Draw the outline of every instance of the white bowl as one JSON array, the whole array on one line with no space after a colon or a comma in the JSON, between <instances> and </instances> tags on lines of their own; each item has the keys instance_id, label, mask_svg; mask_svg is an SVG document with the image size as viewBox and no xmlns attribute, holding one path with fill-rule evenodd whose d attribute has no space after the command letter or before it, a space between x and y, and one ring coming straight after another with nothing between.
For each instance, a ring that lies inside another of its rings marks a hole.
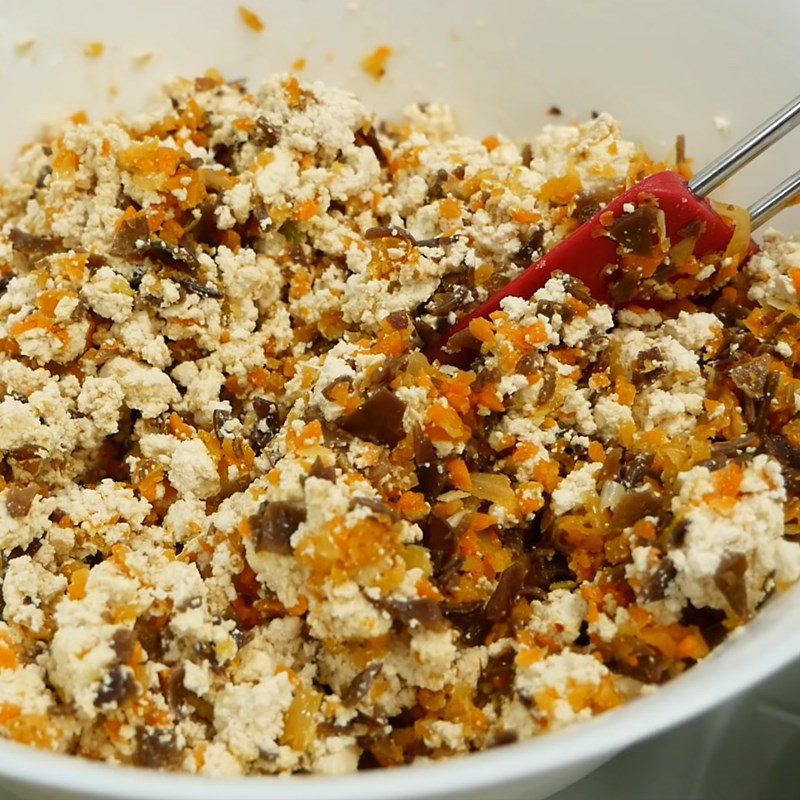
<instances>
[{"instance_id":1,"label":"white bowl","mask_svg":"<svg viewBox=\"0 0 800 800\"><path fill-rule=\"evenodd\" d=\"M800 58L800 13L794 0L703 0L499 0L493 3L464 0L298 0L282 3L246 0L246 6L262 15L267 30L256 35L241 24L234 4L208 0L120 3L85 0L47 0L19 5L8 0L0 8L0 84L6 105L0 143L0 161L8 164L19 147L38 133L42 124L83 108L93 116L140 109L162 80L173 74L194 76L215 65L228 77L249 76L254 82L304 56L309 62L304 75L352 88L382 114L392 116L409 100L445 100L453 105L466 132L481 136L500 131L513 135L533 134L549 121L547 108L558 104L566 120L586 118L593 109L608 110L622 120L629 137L643 141L654 155L665 155L678 133L686 134L689 152L700 165L795 94ZM590 722L537 739L446 762L339 777L300 777L220 780L108 767L0 742L0 785L33 799L92 798L138 800L348 800L455 797L542 798L581 777L625 746L680 722L746 689L800 654L800 586L773 600L744 632L690 672L651 695ZM724 195L745 205L800 165L791 159L793 143L784 142L733 181ZM357 68L360 58L381 43L395 48L385 80L376 85ZM106 45L102 57L93 61L83 56L83 45L94 40ZM796 209L778 218L782 229L800 228L800 215ZM715 114L732 123L728 136L714 126ZM153 53L146 66L134 66L135 56Z\"/></svg>"}]
</instances>

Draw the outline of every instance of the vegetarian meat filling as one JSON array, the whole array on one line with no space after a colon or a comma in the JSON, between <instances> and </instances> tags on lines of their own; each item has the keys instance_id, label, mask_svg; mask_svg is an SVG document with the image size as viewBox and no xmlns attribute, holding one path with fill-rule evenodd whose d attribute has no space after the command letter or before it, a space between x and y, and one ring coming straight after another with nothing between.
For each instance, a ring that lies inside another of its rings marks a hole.
<instances>
[{"instance_id":1,"label":"vegetarian meat filling","mask_svg":"<svg viewBox=\"0 0 800 800\"><path fill-rule=\"evenodd\" d=\"M550 125L531 142L463 137L445 106L415 104L398 124L379 123L350 93L282 74L254 90L212 74L171 84L149 114L96 124L79 114L54 135L25 149L0 185L0 548L3 556L0 637L0 732L13 741L103 761L224 776L297 772L337 773L446 757L536 735L607 711L684 672L800 575L800 239L767 233L762 250L743 265L735 253L702 260L674 242L656 259L642 250L642 220L658 233L658 210L642 206L607 231L630 255L613 281L613 307L597 302L576 279L557 273L530 299L510 298L459 335L469 354L462 369L427 358L424 351L454 323L623 190L668 165L653 162L606 113L582 125Z\"/></svg>"}]
</instances>

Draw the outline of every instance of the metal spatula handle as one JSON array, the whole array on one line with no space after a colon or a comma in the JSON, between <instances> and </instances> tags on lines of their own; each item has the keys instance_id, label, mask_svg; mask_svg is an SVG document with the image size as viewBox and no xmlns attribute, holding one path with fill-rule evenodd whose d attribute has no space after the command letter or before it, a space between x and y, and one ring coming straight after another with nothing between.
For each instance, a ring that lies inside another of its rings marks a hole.
<instances>
[{"instance_id":1,"label":"metal spatula handle","mask_svg":"<svg viewBox=\"0 0 800 800\"><path fill-rule=\"evenodd\" d=\"M755 229L768 221L800 195L800 170L799 170L750 206L747 210L751 220L751 228Z\"/></svg>"},{"instance_id":2,"label":"metal spatula handle","mask_svg":"<svg viewBox=\"0 0 800 800\"><path fill-rule=\"evenodd\" d=\"M691 191L699 197L705 197L734 174L800 124L800 94L786 105L746 135L695 175L688 185Z\"/></svg>"}]
</instances>

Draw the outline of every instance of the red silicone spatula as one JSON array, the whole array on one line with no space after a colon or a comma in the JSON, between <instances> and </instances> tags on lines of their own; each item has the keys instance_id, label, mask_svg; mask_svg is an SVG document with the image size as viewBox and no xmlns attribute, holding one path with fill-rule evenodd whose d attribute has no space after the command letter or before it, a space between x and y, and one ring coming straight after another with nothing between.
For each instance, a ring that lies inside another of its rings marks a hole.
<instances>
[{"instance_id":1,"label":"red silicone spatula","mask_svg":"<svg viewBox=\"0 0 800 800\"><path fill-rule=\"evenodd\" d=\"M580 279L596 299L618 305L633 301L649 303L692 290L692 274L706 266L725 269L722 258L734 234L732 221L716 211L706 196L733 174L800 123L800 100L798 96L702 170L688 183L676 173L667 171L650 176L613 200L559 244L471 312L465 315L438 341L425 352L429 358L459 366L469 361L470 354L455 335L466 328L473 319L487 316L497 310L502 299L511 296L527 298L544 285L553 272L560 271ZM800 193L800 170L747 209L751 229L767 221ZM741 212L738 223L747 226L747 218ZM680 271L692 256L692 269ZM746 256L757 249L752 242Z\"/></svg>"}]
</instances>

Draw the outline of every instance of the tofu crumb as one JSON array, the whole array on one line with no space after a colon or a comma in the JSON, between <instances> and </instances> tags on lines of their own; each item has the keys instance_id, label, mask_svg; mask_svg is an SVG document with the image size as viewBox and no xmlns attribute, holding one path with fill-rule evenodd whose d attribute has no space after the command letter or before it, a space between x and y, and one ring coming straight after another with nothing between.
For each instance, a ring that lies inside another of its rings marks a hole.
<instances>
[{"instance_id":1,"label":"tofu crumb","mask_svg":"<svg viewBox=\"0 0 800 800\"><path fill-rule=\"evenodd\" d=\"M712 120L715 129L721 134L726 137L730 135L732 125L730 120L725 117L718 115L713 115Z\"/></svg>"}]
</instances>

